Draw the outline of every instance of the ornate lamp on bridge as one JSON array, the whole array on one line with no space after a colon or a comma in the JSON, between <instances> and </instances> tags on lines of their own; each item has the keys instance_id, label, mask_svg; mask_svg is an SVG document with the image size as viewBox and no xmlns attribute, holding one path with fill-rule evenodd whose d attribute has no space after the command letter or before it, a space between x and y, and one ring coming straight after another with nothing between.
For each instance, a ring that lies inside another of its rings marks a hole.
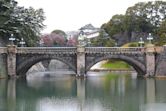
<instances>
[{"instance_id":1,"label":"ornate lamp on bridge","mask_svg":"<svg viewBox=\"0 0 166 111\"><path fill-rule=\"evenodd\" d=\"M9 39L10 42L11 40L11 44L9 45L7 45L7 54L8 52L7 61L7 68L9 77L14 78L12 77L16 77L16 59L17 47L18 46L14 45L14 40L15 42L16 38L15 39L13 34L12 33Z\"/></svg>"},{"instance_id":2,"label":"ornate lamp on bridge","mask_svg":"<svg viewBox=\"0 0 166 111\"><path fill-rule=\"evenodd\" d=\"M19 42L22 48L23 46L24 48L25 42L23 38L22 37L20 42Z\"/></svg>"},{"instance_id":3,"label":"ornate lamp on bridge","mask_svg":"<svg viewBox=\"0 0 166 111\"><path fill-rule=\"evenodd\" d=\"M147 39L149 42L149 44L152 44L153 37L150 32L147 38Z\"/></svg>"},{"instance_id":4,"label":"ornate lamp on bridge","mask_svg":"<svg viewBox=\"0 0 166 111\"><path fill-rule=\"evenodd\" d=\"M154 54L156 51L154 44L152 44L153 37L152 36L150 32L147 38L148 42L149 40L148 45L147 43L145 48L146 56L146 75L144 76L149 77L147 76L152 77L155 75L155 54Z\"/></svg>"},{"instance_id":5,"label":"ornate lamp on bridge","mask_svg":"<svg viewBox=\"0 0 166 111\"><path fill-rule=\"evenodd\" d=\"M86 37L83 31L82 30L79 34L78 38L77 53L77 76L80 77L85 75L85 47L87 44Z\"/></svg>"},{"instance_id":6,"label":"ornate lamp on bridge","mask_svg":"<svg viewBox=\"0 0 166 111\"><path fill-rule=\"evenodd\" d=\"M10 42L11 40L11 45L14 45L14 41L16 40L13 34L12 33L9 39Z\"/></svg>"},{"instance_id":7,"label":"ornate lamp on bridge","mask_svg":"<svg viewBox=\"0 0 166 111\"><path fill-rule=\"evenodd\" d=\"M139 43L138 41L140 47L143 47L144 43L143 39L142 38L141 36Z\"/></svg>"},{"instance_id":8,"label":"ornate lamp on bridge","mask_svg":"<svg viewBox=\"0 0 166 111\"><path fill-rule=\"evenodd\" d=\"M86 46L87 42L86 40L86 36L84 32L82 31L81 30L78 36L78 46L82 46L82 47Z\"/></svg>"}]
</instances>

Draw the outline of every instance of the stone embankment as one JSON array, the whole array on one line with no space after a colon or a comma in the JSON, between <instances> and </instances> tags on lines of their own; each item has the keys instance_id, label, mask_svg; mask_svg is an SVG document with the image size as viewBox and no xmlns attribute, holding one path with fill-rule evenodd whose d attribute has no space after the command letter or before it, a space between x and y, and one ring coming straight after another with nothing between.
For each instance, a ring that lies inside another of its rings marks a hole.
<instances>
[{"instance_id":1,"label":"stone embankment","mask_svg":"<svg viewBox=\"0 0 166 111\"><path fill-rule=\"evenodd\" d=\"M39 64L36 64L30 68L28 72L27 73L39 72L40 71L41 72L46 70L44 66L43 66L41 62L37 63Z\"/></svg>"},{"instance_id":2,"label":"stone embankment","mask_svg":"<svg viewBox=\"0 0 166 111\"><path fill-rule=\"evenodd\" d=\"M34 77L41 77L45 76L41 73L40 75L37 73L36 72L42 72L46 71L45 67L43 66L41 62L40 62L36 64L29 69L26 75L28 76L26 76L28 81L29 80L36 78Z\"/></svg>"},{"instance_id":3,"label":"stone embankment","mask_svg":"<svg viewBox=\"0 0 166 111\"><path fill-rule=\"evenodd\" d=\"M40 62L31 67L27 73L27 78L28 80L35 79L37 77L43 77L54 76L55 74L51 72L55 72L57 73L59 71L65 71L63 70L68 71L70 71L69 67L65 64L60 61L56 60L51 60L48 65L48 66L44 64L44 65L42 64L46 62ZM46 66L48 67L45 67Z\"/></svg>"}]
</instances>

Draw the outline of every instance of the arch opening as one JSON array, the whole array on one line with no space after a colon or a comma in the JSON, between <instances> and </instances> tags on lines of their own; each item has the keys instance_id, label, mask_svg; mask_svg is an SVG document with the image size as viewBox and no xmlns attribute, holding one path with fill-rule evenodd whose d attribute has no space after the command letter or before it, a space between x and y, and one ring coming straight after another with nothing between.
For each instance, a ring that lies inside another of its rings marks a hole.
<instances>
[{"instance_id":1,"label":"arch opening","mask_svg":"<svg viewBox=\"0 0 166 111\"><path fill-rule=\"evenodd\" d=\"M132 67L133 67L133 68L137 73L138 76L142 76L146 73L146 69L144 64L137 60L133 58L127 56L121 55L110 55L108 56L102 57L95 59L95 61L89 63L86 68L86 72L88 72L92 67L93 66L97 63L98 63L105 60L115 60L122 61L126 63Z\"/></svg>"},{"instance_id":2,"label":"arch opening","mask_svg":"<svg viewBox=\"0 0 166 111\"><path fill-rule=\"evenodd\" d=\"M18 65L17 70L17 75L20 76L26 76L27 72L34 69L30 69L33 68L36 66L37 67L41 67L42 69L40 70L45 72L44 73L48 72L47 73L51 70L49 70L49 66L48 63L46 66L45 64L46 62L44 61L51 62L53 60L55 60L61 63L67 67L69 68L73 75L74 73L75 75L76 70L75 66L69 62L64 60L65 59L54 57L44 57L40 56L36 57L33 57L29 58ZM55 69L59 70L58 68ZM52 72L52 73L56 74L53 72ZM48 67L46 67L47 65Z\"/></svg>"}]
</instances>

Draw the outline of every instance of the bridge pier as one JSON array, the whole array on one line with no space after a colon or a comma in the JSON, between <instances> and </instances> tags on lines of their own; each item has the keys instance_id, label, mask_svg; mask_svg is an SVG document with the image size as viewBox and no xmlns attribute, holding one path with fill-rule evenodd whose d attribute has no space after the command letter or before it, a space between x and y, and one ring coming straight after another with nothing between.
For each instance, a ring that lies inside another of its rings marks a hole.
<instances>
[{"instance_id":1,"label":"bridge pier","mask_svg":"<svg viewBox=\"0 0 166 111\"><path fill-rule=\"evenodd\" d=\"M7 54L8 52L7 57L7 71L9 78L17 77L16 76L16 59L17 47L14 45L8 45L7 48Z\"/></svg>"},{"instance_id":2,"label":"bridge pier","mask_svg":"<svg viewBox=\"0 0 166 111\"><path fill-rule=\"evenodd\" d=\"M84 77L85 75L85 47L81 46L77 46L77 75L76 76L80 77Z\"/></svg>"},{"instance_id":3,"label":"bridge pier","mask_svg":"<svg viewBox=\"0 0 166 111\"><path fill-rule=\"evenodd\" d=\"M155 51L154 45L150 44L148 44L146 48L146 77L154 77L155 75L155 53L154 55Z\"/></svg>"}]
</instances>

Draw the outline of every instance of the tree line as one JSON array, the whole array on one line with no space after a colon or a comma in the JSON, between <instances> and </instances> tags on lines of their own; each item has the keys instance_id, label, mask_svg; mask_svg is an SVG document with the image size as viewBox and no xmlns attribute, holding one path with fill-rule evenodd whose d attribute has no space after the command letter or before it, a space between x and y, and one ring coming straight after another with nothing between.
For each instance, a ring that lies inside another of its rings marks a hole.
<instances>
[{"instance_id":1,"label":"tree line","mask_svg":"<svg viewBox=\"0 0 166 111\"><path fill-rule=\"evenodd\" d=\"M16 39L15 43L16 41L18 44L22 37L25 41L27 46L36 46L37 42L38 40L39 42L39 36L41 35L41 31L44 27L43 20L44 22L45 18L44 14L43 9L37 9L37 10L31 7L30 8L26 8L18 6L16 1L14 0L1 0L0 3L0 37L7 43L8 40L12 33Z\"/></svg>"},{"instance_id":2,"label":"tree line","mask_svg":"<svg viewBox=\"0 0 166 111\"><path fill-rule=\"evenodd\" d=\"M64 31L60 30L55 30L53 31L49 34L45 34L40 37L40 42L42 42L40 46L51 47L57 47L68 46L73 47L71 46L76 46L78 41L77 42L77 38L78 34L74 36L74 34L72 37L68 38L67 37L66 33Z\"/></svg>"},{"instance_id":3,"label":"tree line","mask_svg":"<svg viewBox=\"0 0 166 111\"><path fill-rule=\"evenodd\" d=\"M100 36L96 39L91 42L95 45L101 44L104 46L115 46L117 41L121 45L122 45L129 42L138 41L141 36L145 40L148 35L148 33L152 33L155 39L154 40L154 44L158 45L162 45L166 44L166 2L162 1L150 1L148 2L141 2L137 3L133 6L129 7L124 15L120 14L117 14L112 17L108 22L103 24L101 28ZM64 44L69 46L73 46L77 44L77 42L76 38L74 39L69 38L69 40L66 40L66 36L65 33L61 33L64 31L53 31L51 34L41 35L41 31L43 30L45 26L43 22L45 19L44 13L43 9L35 9L31 7L27 8L26 8L19 6L15 0L1 0L0 3L0 36L4 41L8 41L9 38L12 33L16 37L16 41L14 41L19 43L20 38L24 38L25 41L27 46L35 46L39 45L39 43L41 37L45 43L46 46L49 46L49 44L53 44L55 46L60 45L58 46L63 46ZM103 38L103 31L107 33L109 36L109 38ZM60 34L58 33L61 32ZM135 37L134 39L132 38Z\"/></svg>"},{"instance_id":4,"label":"tree line","mask_svg":"<svg viewBox=\"0 0 166 111\"><path fill-rule=\"evenodd\" d=\"M154 44L158 45L162 45L166 44L166 2L162 1L151 1L147 2L140 2L135 4L134 6L128 7L125 14L124 15L120 14L115 15L106 23L101 26L102 30L103 29L109 34L110 40L114 39L114 40L118 39L115 35L120 34L119 38L121 37L122 39L124 36L128 36L125 38L129 40L126 42L132 42L132 39L133 33L136 33L137 37L135 40L139 41L138 40L137 38L143 37L144 39L145 40L148 35L148 33L152 33L152 34L154 37ZM122 45L126 43L125 41L124 43L120 45Z\"/></svg>"}]
</instances>

